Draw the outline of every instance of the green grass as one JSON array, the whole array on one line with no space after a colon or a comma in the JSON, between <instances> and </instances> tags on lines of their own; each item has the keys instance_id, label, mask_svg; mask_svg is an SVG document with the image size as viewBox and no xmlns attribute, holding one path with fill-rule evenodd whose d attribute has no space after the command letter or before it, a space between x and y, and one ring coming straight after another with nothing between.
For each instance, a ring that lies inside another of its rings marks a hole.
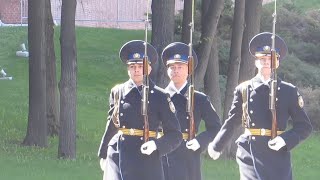
<instances>
[{"instance_id":1,"label":"green grass","mask_svg":"<svg viewBox=\"0 0 320 180\"><path fill-rule=\"evenodd\" d=\"M78 81L77 132L78 136L77 143L77 160L73 161L59 160L57 158L58 138L50 138L48 148L44 149L29 147L21 147L20 145L26 133L28 112L28 59L15 56L15 51L19 49L19 44L27 41L27 30L25 27L5 28L0 28L0 66L4 68L9 76L13 76L14 81L0 81L0 164L1 168L0 179L39 179L99 179L101 175L98 164L97 151L100 141L101 136L104 130L108 101L108 97L107 93L113 85L127 79L126 71L118 57L118 50L125 42L134 38L143 38L143 31L130 31L83 28L77 28L77 35L78 59ZM59 28L56 28L56 35L57 67L60 73Z\"/></svg>"},{"instance_id":2,"label":"green grass","mask_svg":"<svg viewBox=\"0 0 320 180\"><path fill-rule=\"evenodd\" d=\"M319 179L320 171L319 173L320 167L320 162L319 164L320 154L319 156L320 148L320 134L318 133L319 134L315 134L309 138L302 144L293 150L293 161L292 159L293 165L293 173L297 180L307 179L314 180Z\"/></svg>"},{"instance_id":3,"label":"green grass","mask_svg":"<svg viewBox=\"0 0 320 180\"><path fill-rule=\"evenodd\" d=\"M97 151L100 141L101 136L104 130L108 101L108 95L106 94L112 86L127 79L127 74L125 69L119 60L118 55L118 50L124 42L134 39L143 39L143 31L129 31L114 29L105 29L77 28L78 68L78 85L77 132L78 136L77 143L77 159L72 161L68 160L61 160L57 159L58 137L49 138L49 147L43 149L35 147L24 147L20 145L26 133L28 112L28 60L15 56L15 51L18 50L19 44L26 41L27 37L26 28L16 27L5 28L0 27L0 66L4 67L8 74L14 77L14 81L0 81L0 180L59 180L86 180L101 179L102 175L99 166L97 155ZM314 180L318 179L320 166L318 162L320 149L320 135L314 135L303 144L295 149L293 153L293 163L295 179L307 179ZM204 157L203 165L202 163L204 180L234 180L239 179L238 169L234 160L222 160L214 161ZM56 32L57 67L59 72L60 66L59 43L58 39L59 30L57 27Z\"/></svg>"}]
</instances>

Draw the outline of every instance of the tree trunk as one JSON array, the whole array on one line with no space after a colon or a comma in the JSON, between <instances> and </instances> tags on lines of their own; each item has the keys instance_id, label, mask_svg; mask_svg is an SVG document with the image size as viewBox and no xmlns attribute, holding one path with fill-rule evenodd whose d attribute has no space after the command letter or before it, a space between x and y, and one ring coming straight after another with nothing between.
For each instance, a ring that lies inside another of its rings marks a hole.
<instances>
[{"instance_id":1,"label":"tree trunk","mask_svg":"<svg viewBox=\"0 0 320 180\"><path fill-rule=\"evenodd\" d=\"M46 107L46 43L45 24L46 18L45 5L46 1L29 1L28 6L28 41L30 54L29 59L29 107L28 122L27 133L22 145L46 147L48 143L47 142L47 130Z\"/></svg>"},{"instance_id":2,"label":"tree trunk","mask_svg":"<svg viewBox=\"0 0 320 180\"><path fill-rule=\"evenodd\" d=\"M212 0L202 0L201 3L201 12L202 16L201 21L201 26L204 26L207 22L206 23L207 19L205 17L208 12L209 8L210 5Z\"/></svg>"},{"instance_id":3,"label":"tree trunk","mask_svg":"<svg viewBox=\"0 0 320 180\"><path fill-rule=\"evenodd\" d=\"M239 83L252 78L254 76L255 72L254 58L250 55L249 50L249 43L252 37L258 33L259 33L260 29L260 21L262 9L262 0L246 0L245 11L245 20L246 26L245 26L243 38L242 43L242 52L241 59L242 59L240 67L239 78Z\"/></svg>"},{"instance_id":4,"label":"tree trunk","mask_svg":"<svg viewBox=\"0 0 320 180\"><path fill-rule=\"evenodd\" d=\"M169 44L173 42L174 38L174 15L175 1L171 0L162 0L160 1L152 1L152 7L151 5L152 13L152 34L151 43L156 49L161 57L162 50ZM158 62L152 66L153 69L151 73L151 78L155 81L158 86L162 87L166 87L169 81L167 74L166 68L162 62L161 58L160 56Z\"/></svg>"},{"instance_id":5,"label":"tree trunk","mask_svg":"<svg viewBox=\"0 0 320 180\"><path fill-rule=\"evenodd\" d=\"M252 78L254 76L255 70L254 60L252 56L249 54L249 50L248 46L250 41L252 37L258 33L260 28L260 20L262 8L262 0L246 0L245 9L245 21L246 25L244 31L242 42L241 59L239 77L239 83ZM235 157L235 155L237 147L235 143L230 143L228 147L225 148L225 155L228 157ZM239 127L234 133L232 137L231 142L234 142L244 130L243 127Z\"/></svg>"},{"instance_id":6,"label":"tree trunk","mask_svg":"<svg viewBox=\"0 0 320 180\"><path fill-rule=\"evenodd\" d=\"M183 18L182 25L182 30L181 41L186 44L189 44L190 42L190 24L192 20L192 1L194 0L184 0Z\"/></svg>"},{"instance_id":7,"label":"tree trunk","mask_svg":"<svg viewBox=\"0 0 320 180\"><path fill-rule=\"evenodd\" d=\"M46 54L47 52L46 59L46 106L48 126L48 135L51 136L58 135L59 129L59 111L57 82L56 75L56 61L54 45L54 25L52 17L50 0L46 0L46 31L47 45Z\"/></svg>"},{"instance_id":8,"label":"tree trunk","mask_svg":"<svg viewBox=\"0 0 320 180\"><path fill-rule=\"evenodd\" d=\"M200 43L199 47L197 52L199 60L198 66L195 71L195 83L196 89L200 89L200 91L203 87L204 78L208 64L211 48L215 33L217 29L217 25L222 11L223 10L224 0L218 0L214 1L211 1L211 2L206 14L202 14L202 18L206 19L201 21L207 23L202 24L202 29Z\"/></svg>"},{"instance_id":9,"label":"tree trunk","mask_svg":"<svg viewBox=\"0 0 320 180\"><path fill-rule=\"evenodd\" d=\"M245 2L245 1L240 0L242 1L235 1L234 13L232 31L231 47L230 52L230 56L228 68L227 79L225 97L224 103L223 120L227 118L229 110L231 106L233 98L233 94L234 90L238 83L239 75L239 71L241 59L241 46L244 27Z\"/></svg>"},{"instance_id":10,"label":"tree trunk","mask_svg":"<svg viewBox=\"0 0 320 180\"><path fill-rule=\"evenodd\" d=\"M76 0L62 0L61 21L61 35L60 39L61 47L61 79L59 84L60 96L60 105L61 109L60 116L60 127L59 138L58 157L63 158L76 159L76 102L77 66L76 42L75 31L75 20Z\"/></svg>"},{"instance_id":11,"label":"tree trunk","mask_svg":"<svg viewBox=\"0 0 320 180\"><path fill-rule=\"evenodd\" d=\"M204 89L205 93L209 96L212 103L219 117L221 117L221 98L219 80L219 62L218 47L217 38L215 38L212 45L209 62L208 61L208 65L204 79Z\"/></svg>"}]
</instances>

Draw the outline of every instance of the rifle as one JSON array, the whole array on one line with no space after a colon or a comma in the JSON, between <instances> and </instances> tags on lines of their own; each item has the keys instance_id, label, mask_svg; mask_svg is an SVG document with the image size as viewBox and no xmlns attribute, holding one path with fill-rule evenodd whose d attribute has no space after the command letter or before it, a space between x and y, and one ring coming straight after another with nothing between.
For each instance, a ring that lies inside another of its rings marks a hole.
<instances>
[{"instance_id":1,"label":"rifle","mask_svg":"<svg viewBox=\"0 0 320 180\"><path fill-rule=\"evenodd\" d=\"M277 135L277 128L276 109L276 105L277 79L277 75L276 71L278 60L278 58L276 54L275 45L275 41L276 35L275 35L276 15L276 0L275 0L275 4L273 18L273 24L272 37L271 58L271 81L269 97L269 108L272 114L272 120L271 137L272 139L276 137Z\"/></svg>"},{"instance_id":2,"label":"rifle","mask_svg":"<svg viewBox=\"0 0 320 180\"><path fill-rule=\"evenodd\" d=\"M190 140L194 139L195 135L195 125L193 112L194 110L194 59L192 53L192 35L194 28L194 0L192 0L192 16L190 26L190 40L189 47L188 66L189 83L187 101L188 101L187 104L186 112L188 113L189 117L189 129L188 140Z\"/></svg>"},{"instance_id":3,"label":"rifle","mask_svg":"<svg viewBox=\"0 0 320 180\"><path fill-rule=\"evenodd\" d=\"M145 48L144 50L143 65L143 84L142 95L141 114L143 115L144 123L143 136L144 142L150 141L149 140L149 130L148 111L148 103L149 85L149 78L148 69L149 63L147 53L147 36L148 20L149 22L148 15L148 10L149 0L147 2L147 13L145 23L145 40L144 44Z\"/></svg>"}]
</instances>

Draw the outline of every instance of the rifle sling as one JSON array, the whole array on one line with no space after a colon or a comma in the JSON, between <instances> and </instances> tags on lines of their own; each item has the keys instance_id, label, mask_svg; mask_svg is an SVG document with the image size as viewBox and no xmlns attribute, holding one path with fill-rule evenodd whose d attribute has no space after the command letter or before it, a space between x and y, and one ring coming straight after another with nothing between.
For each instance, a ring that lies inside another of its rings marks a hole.
<instances>
[{"instance_id":1,"label":"rifle sling","mask_svg":"<svg viewBox=\"0 0 320 180\"><path fill-rule=\"evenodd\" d=\"M114 98L113 96L114 102L114 110L112 114L112 120L115 126L115 127L119 128L120 127L119 112L120 106L120 102L119 104L121 91L120 84L119 86L118 84L117 89L114 93Z\"/></svg>"},{"instance_id":2,"label":"rifle sling","mask_svg":"<svg viewBox=\"0 0 320 180\"><path fill-rule=\"evenodd\" d=\"M243 109L242 118L242 127L247 127L248 113L248 86L250 81L246 81L241 84L243 84L241 88L242 88L241 92L242 96L242 111Z\"/></svg>"}]
</instances>

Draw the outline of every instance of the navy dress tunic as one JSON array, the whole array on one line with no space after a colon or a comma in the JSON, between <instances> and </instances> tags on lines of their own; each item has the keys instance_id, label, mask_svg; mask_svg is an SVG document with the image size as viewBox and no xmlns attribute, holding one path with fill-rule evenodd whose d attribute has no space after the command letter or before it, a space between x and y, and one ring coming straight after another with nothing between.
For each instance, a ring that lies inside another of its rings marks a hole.
<instances>
[{"instance_id":1,"label":"navy dress tunic","mask_svg":"<svg viewBox=\"0 0 320 180\"><path fill-rule=\"evenodd\" d=\"M118 85L111 90L110 99L110 108L106 130L102 139L98 154L100 158L107 158L107 170L108 180L164 180L164 176L163 171L161 157L177 148L183 139L180 130L180 126L176 118L175 111L173 104L169 105L171 101L169 95L164 92L164 90L154 85L154 83L150 80L148 113L149 125L150 131L158 131L161 126L163 130L164 134L161 138L150 137L150 140L154 140L158 149L151 154L147 155L141 153L140 148L144 142L140 136L132 136L119 133L111 119L114 108L114 96L116 91L120 92L119 105L119 120L121 128L131 129L131 128L143 130L143 117L141 114L141 96L140 92L131 79L123 84Z\"/></svg>"},{"instance_id":2,"label":"navy dress tunic","mask_svg":"<svg viewBox=\"0 0 320 180\"><path fill-rule=\"evenodd\" d=\"M239 166L240 174L240 179L245 180L292 180L292 172L290 151L310 135L312 128L310 121L303 108L303 100L296 87L289 83L278 80L276 106L278 131L286 131L279 135L284 139L286 145L278 151L273 150L268 147L268 142L271 136L259 136L249 135L245 133L240 136L236 142L238 146L236 154L237 162ZM229 114L229 118L226 120L214 141L213 149L220 153L232 137L232 132L240 126L243 112L242 105L243 101L242 94L242 89L247 87L247 100L248 104L247 113L248 115L245 127L255 129L271 129L272 114L269 108L269 84L264 84L258 76L257 76L247 82L239 85L235 89L233 102ZM288 129L288 124L290 117L292 120L292 127Z\"/></svg>"}]
</instances>

